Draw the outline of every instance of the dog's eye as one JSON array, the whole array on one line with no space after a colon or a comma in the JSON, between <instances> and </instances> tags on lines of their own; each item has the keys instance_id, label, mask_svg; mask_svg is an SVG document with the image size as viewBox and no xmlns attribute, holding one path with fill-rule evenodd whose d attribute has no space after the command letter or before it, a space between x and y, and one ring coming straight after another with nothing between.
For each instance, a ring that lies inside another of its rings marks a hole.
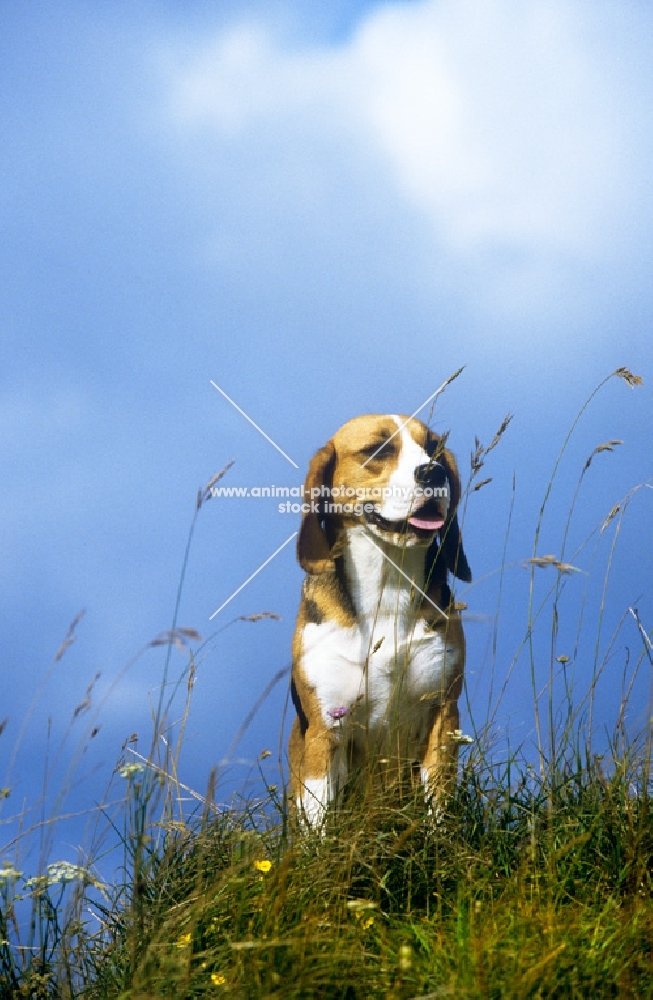
<instances>
[{"instance_id":1,"label":"dog's eye","mask_svg":"<svg viewBox=\"0 0 653 1000\"><path fill-rule=\"evenodd\" d=\"M373 457L378 459L385 458L394 452L394 443L387 441L378 441L360 449L359 454L365 458L370 459Z\"/></svg>"}]
</instances>

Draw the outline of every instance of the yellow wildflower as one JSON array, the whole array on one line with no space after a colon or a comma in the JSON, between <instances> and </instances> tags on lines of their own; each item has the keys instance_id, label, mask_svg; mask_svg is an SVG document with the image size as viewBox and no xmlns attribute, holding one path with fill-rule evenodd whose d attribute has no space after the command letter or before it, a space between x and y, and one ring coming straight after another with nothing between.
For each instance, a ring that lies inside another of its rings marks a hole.
<instances>
[{"instance_id":1,"label":"yellow wildflower","mask_svg":"<svg viewBox=\"0 0 653 1000\"><path fill-rule=\"evenodd\" d=\"M226 979L224 975L215 972L211 974L211 981L213 985L217 986L221 986L226 983Z\"/></svg>"},{"instance_id":2,"label":"yellow wildflower","mask_svg":"<svg viewBox=\"0 0 653 1000\"><path fill-rule=\"evenodd\" d=\"M191 940L191 933L187 933L181 935L176 942L176 948L182 949L186 947L190 944Z\"/></svg>"},{"instance_id":3,"label":"yellow wildflower","mask_svg":"<svg viewBox=\"0 0 653 1000\"><path fill-rule=\"evenodd\" d=\"M261 872L266 873L270 871L272 866L272 862L266 859L264 860L254 860L254 866L257 870Z\"/></svg>"},{"instance_id":4,"label":"yellow wildflower","mask_svg":"<svg viewBox=\"0 0 653 1000\"><path fill-rule=\"evenodd\" d=\"M413 951L411 946L407 944L400 945L399 954L399 968L403 971L409 970L412 966Z\"/></svg>"}]
</instances>

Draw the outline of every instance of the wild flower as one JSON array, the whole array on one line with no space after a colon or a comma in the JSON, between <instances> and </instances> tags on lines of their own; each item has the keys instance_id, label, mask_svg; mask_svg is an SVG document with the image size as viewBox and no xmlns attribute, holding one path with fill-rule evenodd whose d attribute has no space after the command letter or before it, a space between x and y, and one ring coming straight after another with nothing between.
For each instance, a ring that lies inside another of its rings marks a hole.
<instances>
[{"instance_id":1,"label":"wild flower","mask_svg":"<svg viewBox=\"0 0 653 1000\"><path fill-rule=\"evenodd\" d=\"M263 873L267 873L271 870L272 864L271 860L266 859L261 860L254 860L254 868L259 871Z\"/></svg>"},{"instance_id":2,"label":"wild flower","mask_svg":"<svg viewBox=\"0 0 653 1000\"><path fill-rule=\"evenodd\" d=\"M22 877L23 873L15 868L9 863L5 863L1 869L0 867L0 888L18 880L18 879Z\"/></svg>"},{"instance_id":3,"label":"wild flower","mask_svg":"<svg viewBox=\"0 0 653 1000\"><path fill-rule=\"evenodd\" d=\"M375 909L377 908L377 904L373 901L364 899L348 899L346 905L348 910L352 911L355 913L366 910Z\"/></svg>"},{"instance_id":4,"label":"wild flower","mask_svg":"<svg viewBox=\"0 0 653 1000\"><path fill-rule=\"evenodd\" d=\"M407 944L402 944L399 949L399 966L402 971L408 971L412 966L413 951L411 946Z\"/></svg>"},{"instance_id":5,"label":"wild flower","mask_svg":"<svg viewBox=\"0 0 653 1000\"><path fill-rule=\"evenodd\" d=\"M225 976L219 973L211 973L211 980L212 984L216 986L220 986L225 985L226 981Z\"/></svg>"},{"instance_id":6,"label":"wild flower","mask_svg":"<svg viewBox=\"0 0 653 1000\"><path fill-rule=\"evenodd\" d=\"M180 936L175 943L175 946L179 949L183 949L189 946L191 939L191 933L189 932L181 935Z\"/></svg>"},{"instance_id":7,"label":"wild flower","mask_svg":"<svg viewBox=\"0 0 653 1000\"><path fill-rule=\"evenodd\" d=\"M33 888L39 890L43 890L48 887L57 884L65 884L78 880L87 882L94 885L99 885L95 879L91 878L87 868L63 861L48 865L46 874L31 877L24 882L24 887L28 889Z\"/></svg>"},{"instance_id":8,"label":"wild flower","mask_svg":"<svg viewBox=\"0 0 653 1000\"><path fill-rule=\"evenodd\" d=\"M328 711L327 714L335 721L340 720L348 714L349 708L342 706L340 706Z\"/></svg>"},{"instance_id":9,"label":"wild flower","mask_svg":"<svg viewBox=\"0 0 653 1000\"><path fill-rule=\"evenodd\" d=\"M121 766L118 770L119 775L123 778L129 781L135 780L138 776L144 772L145 768L143 764L137 763L127 763Z\"/></svg>"}]
</instances>

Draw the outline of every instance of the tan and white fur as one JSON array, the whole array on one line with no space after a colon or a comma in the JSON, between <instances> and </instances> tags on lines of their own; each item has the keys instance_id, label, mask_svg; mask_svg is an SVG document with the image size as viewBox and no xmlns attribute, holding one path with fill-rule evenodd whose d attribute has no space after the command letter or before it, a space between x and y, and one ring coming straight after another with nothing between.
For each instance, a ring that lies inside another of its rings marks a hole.
<instances>
[{"instance_id":1,"label":"tan and white fur","mask_svg":"<svg viewBox=\"0 0 653 1000\"><path fill-rule=\"evenodd\" d=\"M428 797L439 794L455 776L457 760L458 701L462 688L465 653L464 632L447 584L449 572L468 582L472 578L462 546L456 510L460 499L460 481L454 457L439 438L419 420L398 415L364 415L347 422L311 460L304 488L305 508L298 539L298 560L306 573L294 639L291 692L296 714L289 742L290 795L305 823L319 827L329 803L337 796L352 768L379 760L417 766Z\"/></svg>"}]
</instances>

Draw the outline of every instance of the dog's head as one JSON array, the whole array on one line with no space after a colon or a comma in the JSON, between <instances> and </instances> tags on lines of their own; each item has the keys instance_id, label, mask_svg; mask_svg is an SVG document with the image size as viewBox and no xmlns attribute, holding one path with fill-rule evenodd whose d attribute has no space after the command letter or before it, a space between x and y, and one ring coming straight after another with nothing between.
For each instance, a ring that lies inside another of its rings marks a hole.
<instances>
[{"instance_id":1,"label":"dog's head","mask_svg":"<svg viewBox=\"0 0 653 1000\"><path fill-rule=\"evenodd\" d=\"M460 479L454 457L444 446L444 441L419 420L398 415L365 415L349 420L312 458L304 487L304 502L313 509L304 514L298 538L298 557L303 569L309 573L334 571L334 547L342 529L361 525L374 536L392 545L428 547L437 541L447 568L465 582L471 580L471 573L462 546L456 512L461 493Z\"/></svg>"}]
</instances>

